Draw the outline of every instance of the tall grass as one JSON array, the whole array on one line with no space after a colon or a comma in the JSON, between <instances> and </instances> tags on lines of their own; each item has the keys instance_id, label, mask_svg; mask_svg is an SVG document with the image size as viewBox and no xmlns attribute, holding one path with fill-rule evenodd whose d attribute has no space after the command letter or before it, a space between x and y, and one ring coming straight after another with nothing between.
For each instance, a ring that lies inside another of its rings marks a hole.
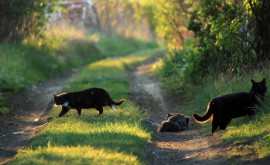
<instances>
[{"instance_id":1,"label":"tall grass","mask_svg":"<svg viewBox=\"0 0 270 165\"><path fill-rule=\"evenodd\" d=\"M34 84L39 81L44 80L49 77L64 70L84 64L98 58L98 50L94 44L89 41L85 40L73 40L73 38L63 38L56 36L46 35L42 38L39 38L32 36L26 39L24 39L23 43L11 44L4 43L0 44L0 76L0 91L5 92L7 91L16 92L23 90L26 86Z\"/></svg>"},{"instance_id":2,"label":"tall grass","mask_svg":"<svg viewBox=\"0 0 270 165\"><path fill-rule=\"evenodd\" d=\"M141 122L144 118L138 107L127 98L129 91L129 84L125 66L131 66L137 63L152 57L158 53L163 52L163 50L159 49L154 51L141 52L124 57L115 59L110 58L93 63L88 65L73 77L68 87L64 89L64 92L75 91L93 87L105 88L110 94L114 101L118 101L123 98L127 100L120 106L115 107L118 112L114 113L107 107L101 116L97 117L98 111L92 109L86 110L82 110L82 116L79 117L75 110L71 110L61 118L57 117L60 111L60 106L55 106L51 114L52 120L48 126L36 137L28 148L18 153L15 160L9 164L29 164L33 163L38 164L142 164L143 152L147 143L151 138L150 132L143 126Z\"/></svg>"}]
</instances>

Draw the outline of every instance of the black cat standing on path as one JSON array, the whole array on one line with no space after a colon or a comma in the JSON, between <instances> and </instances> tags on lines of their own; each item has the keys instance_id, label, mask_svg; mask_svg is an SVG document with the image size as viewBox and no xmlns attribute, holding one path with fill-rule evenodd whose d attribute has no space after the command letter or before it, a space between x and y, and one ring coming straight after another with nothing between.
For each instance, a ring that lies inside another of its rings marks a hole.
<instances>
[{"instance_id":1,"label":"black cat standing on path","mask_svg":"<svg viewBox=\"0 0 270 165\"><path fill-rule=\"evenodd\" d=\"M219 126L221 130L225 130L231 119L241 117L246 115L250 116L254 115L255 111L253 107L254 107L255 104L258 104L257 97L264 98L265 93L267 88L266 87L266 80L265 78L260 82L255 82L255 81L251 79L252 84L252 88L251 89L248 93L246 92L237 93L225 95L215 98L209 102L208 106L207 107L207 111L204 116L201 117L194 113L193 116L194 120L199 123L203 123L209 120L210 118L212 121L212 133L214 133Z\"/></svg>"},{"instance_id":2,"label":"black cat standing on path","mask_svg":"<svg viewBox=\"0 0 270 165\"><path fill-rule=\"evenodd\" d=\"M124 99L122 99L118 102L114 102L106 90L99 88L91 88L85 90L60 94L61 95L53 95L53 100L56 105L62 105L62 109L59 115L59 117L63 116L65 114L71 109L76 109L78 113L78 115L81 115L81 109L85 109L94 108L99 111L100 116L103 112L103 106L110 106L114 113L115 111L116 113L115 107L114 109L113 105L121 105L124 101Z\"/></svg>"}]
</instances>

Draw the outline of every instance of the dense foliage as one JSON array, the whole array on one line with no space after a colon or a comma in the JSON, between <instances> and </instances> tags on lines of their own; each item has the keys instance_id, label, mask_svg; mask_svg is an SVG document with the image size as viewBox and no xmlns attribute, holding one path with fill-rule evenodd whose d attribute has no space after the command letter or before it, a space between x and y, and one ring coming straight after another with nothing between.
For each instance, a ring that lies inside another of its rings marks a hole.
<instances>
[{"instance_id":1,"label":"dense foliage","mask_svg":"<svg viewBox=\"0 0 270 165\"><path fill-rule=\"evenodd\" d=\"M23 39L23 37L30 35L31 33L38 34L39 34L43 26L46 22L46 21L45 13L51 11L51 9L47 7L48 3L49 2L53 2L55 0L26 0L28 1L22 0L1 0L0 3L0 41L6 40L13 41L19 41Z\"/></svg>"}]
</instances>

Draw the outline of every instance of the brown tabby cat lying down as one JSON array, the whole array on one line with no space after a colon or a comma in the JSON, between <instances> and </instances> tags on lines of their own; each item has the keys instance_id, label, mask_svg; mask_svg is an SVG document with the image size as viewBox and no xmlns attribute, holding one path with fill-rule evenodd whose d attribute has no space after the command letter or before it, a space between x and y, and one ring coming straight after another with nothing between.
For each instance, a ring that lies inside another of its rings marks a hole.
<instances>
[{"instance_id":1,"label":"brown tabby cat lying down","mask_svg":"<svg viewBox=\"0 0 270 165\"><path fill-rule=\"evenodd\" d=\"M246 92L237 93L225 95L215 98L209 102L207 109L207 111L204 116L201 117L194 113L193 116L194 120L199 123L203 123L209 120L210 119L212 119L212 134L216 131L219 126L221 130L225 130L231 119L241 117L247 115L249 116L254 115L255 111L253 107L254 107L255 104L258 104L257 97L264 98L265 93L267 88L266 87L266 80L265 78L260 82L255 82L255 81L251 79L252 84L252 88L251 89L248 93Z\"/></svg>"},{"instance_id":2,"label":"brown tabby cat lying down","mask_svg":"<svg viewBox=\"0 0 270 165\"><path fill-rule=\"evenodd\" d=\"M171 113L173 114L168 114L167 117L167 121L163 121L161 126L158 128L158 132L176 132L186 130L188 127L189 121L189 117L186 116L182 114L178 113Z\"/></svg>"},{"instance_id":3,"label":"brown tabby cat lying down","mask_svg":"<svg viewBox=\"0 0 270 165\"><path fill-rule=\"evenodd\" d=\"M71 109L76 109L78 113L78 115L81 115L81 109L85 109L94 108L99 111L100 116L103 112L103 106L110 106L114 113L115 111L116 113L115 107L114 109L113 105L121 105L124 101L124 99L122 99L118 102L114 102L106 90L99 88L91 88L85 90L73 92L66 93L58 95L53 95L53 99L55 104L58 105L62 105L62 109L59 115L59 117L63 116L65 114Z\"/></svg>"}]
</instances>

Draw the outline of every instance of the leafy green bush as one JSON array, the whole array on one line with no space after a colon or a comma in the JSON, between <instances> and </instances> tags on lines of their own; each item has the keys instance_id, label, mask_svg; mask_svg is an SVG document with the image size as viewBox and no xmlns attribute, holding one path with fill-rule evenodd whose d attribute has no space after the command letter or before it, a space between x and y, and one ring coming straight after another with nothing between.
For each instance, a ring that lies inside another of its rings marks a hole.
<instances>
[{"instance_id":1,"label":"leafy green bush","mask_svg":"<svg viewBox=\"0 0 270 165\"><path fill-rule=\"evenodd\" d=\"M200 83L201 80L205 74L209 64L208 63L204 61L203 57L199 50L199 49L196 45L196 41L194 40L187 40L184 46L184 49L171 51L162 61L162 65L161 65L157 68L156 69L157 74L164 76L163 81L165 81L165 86L166 86L173 90L181 88L184 89L188 86L193 86Z\"/></svg>"},{"instance_id":2,"label":"leafy green bush","mask_svg":"<svg viewBox=\"0 0 270 165\"><path fill-rule=\"evenodd\" d=\"M251 45L247 42L248 40L248 36L246 33L245 28L246 24L245 20L247 20L246 16L243 12L242 5L237 3L224 3L220 1L214 1L204 0L199 3L200 4L196 9L196 10L191 17L188 28L193 31L195 35L199 40L197 47L198 47L201 54L203 63L208 63L208 67L204 68L204 72L209 73L209 70L214 70L218 72L224 72L229 69L233 69L236 71L241 71L246 64L253 64L257 61L251 49Z\"/></svg>"}]
</instances>

